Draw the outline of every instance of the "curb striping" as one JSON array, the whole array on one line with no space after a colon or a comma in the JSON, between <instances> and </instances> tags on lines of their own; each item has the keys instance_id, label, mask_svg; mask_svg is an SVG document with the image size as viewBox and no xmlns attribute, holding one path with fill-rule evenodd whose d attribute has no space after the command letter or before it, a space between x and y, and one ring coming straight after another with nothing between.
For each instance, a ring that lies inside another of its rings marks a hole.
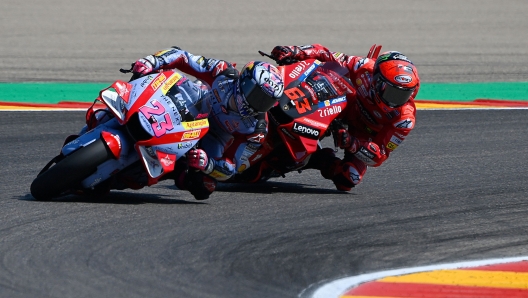
<instances>
[{"instance_id":1,"label":"curb striping","mask_svg":"<svg viewBox=\"0 0 528 298\"><path fill-rule=\"evenodd\" d=\"M314 286L309 287L300 297L321 298L361 298L368 297L372 298L413 297L426 297L430 298L449 297L528 297L528 256L509 258L474 261L435 265L384 271L343 278L321 284L315 290L311 290ZM305 294L311 292L310 296Z\"/></svg>"}]
</instances>

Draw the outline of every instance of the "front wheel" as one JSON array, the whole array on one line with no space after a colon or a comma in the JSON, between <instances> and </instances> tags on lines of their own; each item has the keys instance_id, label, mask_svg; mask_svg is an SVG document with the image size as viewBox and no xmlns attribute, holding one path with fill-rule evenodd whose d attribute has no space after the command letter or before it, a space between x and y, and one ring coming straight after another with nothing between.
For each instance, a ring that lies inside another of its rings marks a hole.
<instances>
[{"instance_id":1,"label":"front wheel","mask_svg":"<svg viewBox=\"0 0 528 298\"><path fill-rule=\"evenodd\" d=\"M30 189L32 195L36 200L43 201L52 199L61 195L68 191L76 188L86 178L97 170L97 166L113 157L112 153L102 139L98 139L87 146L83 147L60 160L54 165L48 169L40 173L32 183Z\"/></svg>"}]
</instances>

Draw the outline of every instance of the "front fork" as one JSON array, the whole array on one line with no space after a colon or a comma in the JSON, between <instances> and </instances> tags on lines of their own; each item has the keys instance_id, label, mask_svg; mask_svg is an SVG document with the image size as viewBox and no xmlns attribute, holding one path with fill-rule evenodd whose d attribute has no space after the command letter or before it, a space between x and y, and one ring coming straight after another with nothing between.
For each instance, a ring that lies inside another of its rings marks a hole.
<instances>
[{"instance_id":1,"label":"front fork","mask_svg":"<svg viewBox=\"0 0 528 298\"><path fill-rule=\"evenodd\" d=\"M84 188L91 188L100 183L106 180L139 159L139 157L134 148L134 143L122 125L119 124L116 118L114 118L102 124L101 124L70 142L65 145L61 150L62 154L66 156L81 148L90 144L99 139L103 139L108 149L111 151L114 158L110 159L98 166L97 171L85 179L81 183Z\"/></svg>"}]
</instances>

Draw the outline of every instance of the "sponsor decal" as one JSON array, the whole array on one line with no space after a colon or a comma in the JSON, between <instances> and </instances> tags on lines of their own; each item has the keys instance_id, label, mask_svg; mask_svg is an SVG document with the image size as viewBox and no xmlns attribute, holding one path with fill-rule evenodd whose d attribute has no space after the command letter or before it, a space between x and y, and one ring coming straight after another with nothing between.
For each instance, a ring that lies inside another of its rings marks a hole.
<instances>
[{"instance_id":1,"label":"sponsor decal","mask_svg":"<svg viewBox=\"0 0 528 298\"><path fill-rule=\"evenodd\" d=\"M281 81L279 85L279 83L273 80L273 79L277 79L277 77L273 78L268 77L264 77L264 81L272 88L269 91L266 85L261 86L267 89L264 90L268 95L276 97L283 92L283 89L284 87Z\"/></svg>"},{"instance_id":2,"label":"sponsor decal","mask_svg":"<svg viewBox=\"0 0 528 298\"><path fill-rule=\"evenodd\" d=\"M309 64L308 63L304 61L300 61L298 65L290 72L289 77L293 79L294 79L300 75Z\"/></svg>"},{"instance_id":3,"label":"sponsor decal","mask_svg":"<svg viewBox=\"0 0 528 298\"><path fill-rule=\"evenodd\" d=\"M368 165L373 164L373 161L360 152L359 152L354 155L354 156L360 160Z\"/></svg>"},{"instance_id":4,"label":"sponsor decal","mask_svg":"<svg viewBox=\"0 0 528 298\"><path fill-rule=\"evenodd\" d=\"M404 128L409 129L413 128L413 121L410 120L410 119L407 119L394 123L394 127L397 128Z\"/></svg>"},{"instance_id":5,"label":"sponsor decal","mask_svg":"<svg viewBox=\"0 0 528 298\"><path fill-rule=\"evenodd\" d=\"M397 82L403 84L408 84L412 82L412 78L408 75L399 75L394 78L394 80Z\"/></svg>"},{"instance_id":6,"label":"sponsor decal","mask_svg":"<svg viewBox=\"0 0 528 298\"><path fill-rule=\"evenodd\" d=\"M360 148L360 149L354 156L365 163L366 164L371 166L377 164L373 161L374 155L365 148L363 147Z\"/></svg>"},{"instance_id":7,"label":"sponsor decal","mask_svg":"<svg viewBox=\"0 0 528 298\"><path fill-rule=\"evenodd\" d=\"M318 104L318 98L315 92L311 86L304 82L301 83L301 87L302 87L310 93L311 101L316 104L317 102Z\"/></svg>"},{"instance_id":8,"label":"sponsor decal","mask_svg":"<svg viewBox=\"0 0 528 298\"><path fill-rule=\"evenodd\" d=\"M196 139L200 137L201 131L202 130L192 130L194 131L189 131L184 133L182 136L181 141L188 140Z\"/></svg>"},{"instance_id":9,"label":"sponsor decal","mask_svg":"<svg viewBox=\"0 0 528 298\"><path fill-rule=\"evenodd\" d=\"M167 78L166 77L162 72L151 84L151 86L153 90L157 90Z\"/></svg>"},{"instance_id":10,"label":"sponsor decal","mask_svg":"<svg viewBox=\"0 0 528 298\"><path fill-rule=\"evenodd\" d=\"M171 87L179 81L182 77L179 73L174 73L174 74L170 76L168 80L163 84L162 89L161 89L163 94L165 95Z\"/></svg>"},{"instance_id":11,"label":"sponsor decal","mask_svg":"<svg viewBox=\"0 0 528 298\"><path fill-rule=\"evenodd\" d=\"M313 64L299 77L299 80L304 81L306 77L308 77L321 63L320 61L316 60L315 60Z\"/></svg>"},{"instance_id":12,"label":"sponsor decal","mask_svg":"<svg viewBox=\"0 0 528 298\"><path fill-rule=\"evenodd\" d=\"M355 169L351 169L349 173L349 176L352 182L357 185L360 181L360 176L359 174Z\"/></svg>"},{"instance_id":13,"label":"sponsor decal","mask_svg":"<svg viewBox=\"0 0 528 298\"><path fill-rule=\"evenodd\" d=\"M320 130L313 128L303 124L297 123L299 122L294 122L293 127L293 132L294 132L302 136L312 139L318 139L320 134Z\"/></svg>"},{"instance_id":14,"label":"sponsor decal","mask_svg":"<svg viewBox=\"0 0 528 298\"><path fill-rule=\"evenodd\" d=\"M247 147L246 145L243 151L240 155L240 156L239 160L244 162L248 161L251 156L255 153L260 145L258 144L248 143ZM235 158L236 160L236 157Z\"/></svg>"},{"instance_id":15,"label":"sponsor decal","mask_svg":"<svg viewBox=\"0 0 528 298\"><path fill-rule=\"evenodd\" d=\"M393 58L398 60L402 60L407 62L411 62L406 56L401 54L398 54L393 57Z\"/></svg>"},{"instance_id":16,"label":"sponsor decal","mask_svg":"<svg viewBox=\"0 0 528 298\"><path fill-rule=\"evenodd\" d=\"M361 147L359 151L363 154L370 159L373 159L375 157L374 154L371 153L367 148L363 147Z\"/></svg>"},{"instance_id":17,"label":"sponsor decal","mask_svg":"<svg viewBox=\"0 0 528 298\"><path fill-rule=\"evenodd\" d=\"M258 133L251 136L247 139L249 142L256 143L262 143L263 139L264 141L265 135L262 133Z\"/></svg>"},{"instance_id":18,"label":"sponsor decal","mask_svg":"<svg viewBox=\"0 0 528 298\"><path fill-rule=\"evenodd\" d=\"M174 168L176 160L176 155L158 151L157 150L156 154L164 172L170 172L174 170Z\"/></svg>"},{"instance_id":19,"label":"sponsor decal","mask_svg":"<svg viewBox=\"0 0 528 298\"><path fill-rule=\"evenodd\" d=\"M213 65L215 65L218 60L211 58L204 58L203 63L204 66L205 64L205 69L207 70L211 70L211 67L212 69Z\"/></svg>"},{"instance_id":20,"label":"sponsor decal","mask_svg":"<svg viewBox=\"0 0 528 298\"><path fill-rule=\"evenodd\" d=\"M336 104L343 102L347 101L346 100L346 96L341 96L343 97L336 98L331 100L331 105Z\"/></svg>"},{"instance_id":21,"label":"sponsor decal","mask_svg":"<svg viewBox=\"0 0 528 298\"><path fill-rule=\"evenodd\" d=\"M334 52L336 53L333 53L333 58L334 56L335 60L341 60L339 59L343 57L343 53L338 52Z\"/></svg>"},{"instance_id":22,"label":"sponsor decal","mask_svg":"<svg viewBox=\"0 0 528 298\"><path fill-rule=\"evenodd\" d=\"M200 119L202 120L197 120L188 122L184 122L182 123L183 127L187 130L197 129L209 127L209 124L208 119Z\"/></svg>"},{"instance_id":23,"label":"sponsor decal","mask_svg":"<svg viewBox=\"0 0 528 298\"><path fill-rule=\"evenodd\" d=\"M220 61L215 67L214 74L213 72L213 77L216 77L223 71L227 68L227 66L224 61Z\"/></svg>"},{"instance_id":24,"label":"sponsor decal","mask_svg":"<svg viewBox=\"0 0 528 298\"><path fill-rule=\"evenodd\" d=\"M149 75L143 78L145 78L141 83L140 85L143 89L154 77L153 75Z\"/></svg>"},{"instance_id":25,"label":"sponsor decal","mask_svg":"<svg viewBox=\"0 0 528 298\"><path fill-rule=\"evenodd\" d=\"M334 115L335 114L339 114L342 110L341 106L337 105L335 105L319 110L318 109L319 115L322 118Z\"/></svg>"},{"instance_id":26,"label":"sponsor decal","mask_svg":"<svg viewBox=\"0 0 528 298\"><path fill-rule=\"evenodd\" d=\"M365 86L363 85L358 88L358 89L361 95L366 98L368 97L368 91L367 91Z\"/></svg>"},{"instance_id":27,"label":"sponsor decal","mask_svg":"<svg viewBox=\"0 0 528 298\"><path fill-rule=\"evenodd\" d=\"M170 158L168 154L163 157L161 158L160 159L161 164L165 167L169 167L174 164L174 161Z\"/></svg>"},{"instance_id":28,"label":"sponsor decal","mask_svg":"<svg viewBox=\"0 0 528 298\"><path fill-rule=\"evenodd\" d=\"M382 115L376 110L374 110L373 113L377 118L381 119L382 117Z\"/></svg>"},{"instance_id":29,"label":"sponsor decal","mask_svg":"<svg viewBox=\"0 0 528 298\"><path fill-rule=\"evenodd\" d=\"M368 62L369 58L363 58L359 60L358 60L354 66L353 71L354 69L354 73L355 72L362 66L366 63Z\"/></svg>"},{"instance_id":30,"label":"sponsor decal","mask_svg":"<svg viewBox=\"0 0 528 298\"><path fill-rule=\"evenodd\" d=\"M359 78L356 79L356 84L357 86L361 86L362 84L362 80Z\"/></svg>"},{"instance_id":31,"label":"sponsor decal","mask_svg":"<svg viewBox=\"0 0 528 298\"><path fill-rule=\"evenodd\" d=\"M405 65L401 68L403 68L405 72L412 74L414 74L413 69L412 67Z\"/></svg>"},{"instance_id":32,"label":"sponsor decal","mask_svg":"<svg viewBox=\"0 0 528 298\"><path fill-rule=\"evenodd\" d=\"M192 147L193 143L191 142L185 142L181 143L178 143L177 148L180 149L187 149Z\"/></svg>"},{"instance_id":33,"label":"sponsor decal","mask_svg":"<svg viewBox=\"0 0 528 298\"><path fill-rule=\"evenodd\" d=\"M116 81L115 87L116 85L116 90L121 98L122 98L124 102L128 104L129 102L129 98L130 94L129 87L131 85L124 82L119 82L121 81L117 82Z\"/></svg>"},{"instance_id":34,"label":"sponsor decal","mask_svg":"<svg viewBox=\"0 0 528 298\"><path fill-rule=\"evenodd\" d=\"M393 135L390 140L390 142L392 142L398 145L400 145L401 144L403 140L394 135Z\"/></svg>"},{"instance_id":35,"label":"sponsor decal","mask_svg":"<svg viewBox=\"0 0 528 298\"><path fill-rule=\"evenodd\" d=\"M389 150L394 150L399 146L395 144L396 143L390 142L388 144L387 142L386 148L391 149Z\"/></svg>"},{"instance_id":36,"label":"sponsor decal","mask_svg":"<svg viewBox=\"0 0 528 298\"><path fill-rule=\"evenodd\" d=\"M301 120L306 123L321 129L326 130L327 126L326 124L319 122L309 118L305 118Z\"/></svg>"},{"instance_id":37,"label":"sponsor decal","mask_svg":"<svg viewBox=\"0 0 528 298\"><path fill-rule=\"evenodd\" d=\"M404 140L406 136L397 132L395 132L395 135L402 139L402 142Z\"/></svg>"}]
</instances>

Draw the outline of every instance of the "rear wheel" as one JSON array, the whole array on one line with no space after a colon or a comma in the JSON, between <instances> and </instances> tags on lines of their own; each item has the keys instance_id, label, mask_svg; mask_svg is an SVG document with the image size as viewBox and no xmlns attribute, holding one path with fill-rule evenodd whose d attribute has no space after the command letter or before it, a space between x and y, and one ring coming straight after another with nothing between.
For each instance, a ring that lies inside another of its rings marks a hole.
<instances>
[{"instance_id":1,"label":"rear wheel","mask_svg":"<svg viewBox=\"0 0 528 298\"><path fill-rule=\"evenodd\" d=\"M85 147L81 148L60 160L54 165L39 174L36 179L32 182L30 189L32 195L36 200L45 201L61 195L68 191L79 187L80 182L96 171L100 164L113 157L112 153L107 147L103 139L99 139Z\"/></svg>"}]
</instances>

